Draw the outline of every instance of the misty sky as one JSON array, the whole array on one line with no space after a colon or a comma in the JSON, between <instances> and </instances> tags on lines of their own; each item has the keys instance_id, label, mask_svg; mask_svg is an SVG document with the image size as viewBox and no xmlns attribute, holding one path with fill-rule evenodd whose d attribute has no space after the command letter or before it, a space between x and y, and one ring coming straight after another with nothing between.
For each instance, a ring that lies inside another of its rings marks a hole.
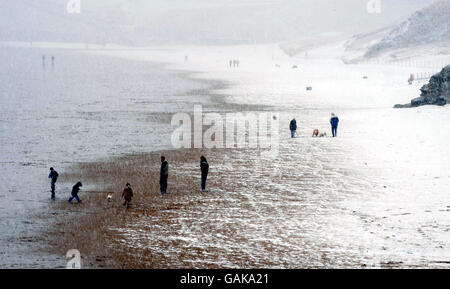
<instances>
[{"instance_id":1,"label":"misty sky","mask_svg":"<svg viewBox=\"0 0 450 289\"><path fill-rule=\"evenodd\" d=\"M381 0L382 14L369 14L366 9L367 0L81 0L81 14L68 14L65 7L70 0L0 0L0 40L95 42L111 42L130 45L143 45L153 43L224 43L228 44L299 40L303 37L330 32L336 32L345 35L367 32L391 25L404 19L417 10L433 2L433 0Z\"/></svg>"}]
</instances>

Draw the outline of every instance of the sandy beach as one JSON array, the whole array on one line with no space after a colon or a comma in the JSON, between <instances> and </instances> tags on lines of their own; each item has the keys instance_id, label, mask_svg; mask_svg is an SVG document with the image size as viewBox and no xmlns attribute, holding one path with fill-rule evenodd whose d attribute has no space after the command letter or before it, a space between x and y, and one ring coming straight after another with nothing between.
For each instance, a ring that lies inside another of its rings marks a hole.
<instances>
[{"instance_id":1,"label":"sandy beach","mask_svg":"<svg viewBox=\"0 0 450 289\"><path fill-rule=\"evenodd\" d=\"M75 54L77 61L99 68L80 82L92 80L82 87L88 97L73 105L78 108L72 117L78 121L78 112L86 122L79 126L65 120L72 106L56 116L62 126L53 131L59 140L69 137L57 133L71 127L78 132L70 146L58 149L56 154L42 151L46 158L31 162L30 168L39 167L41 174L36 174L36 199L44 203L44 208L29 210L33 220L30 226L39 228L39 248L33 248L44 256L55 256L55 262L37 262L43 267L65 267L65 252L74 248L81 252L83 268L369 268L392 267L447 268L449 259L447 247L449 200L449 118L448 107L427 107L399 110L391 108L396 103L405 103L421 84L404 85L408 69L390 64L368 65L344 65L339 57L340 42L310 51L308 59L288 57L273 45L220 47L182 47L135 50L82 51ZM278 152L264 155L259 148L225 149L173 149L169 140L175 127L169 123L175 113L192 113L194 105L201 105L205 113L215 112L221 115L234 112L276 115L279 126ZM73 159L64 165L55 203L43 199L47 166L58 161L61 165L71 154ZM159 156L165 154L169 162L169 195L159 196ZM200 192L199 155L206 155L210 166L206 192ZM83 181L82 204L67 204L70 188L78 180ZM135 195L129 210L121 206L120 194L126 182L131 182ZM338 138L330 138L329 123L330 112L336 112L341 120ZM299 121L298 137L291 140L288 125L293 116ZM241 60L240 68L233 69L228 66L230 55ZM313 128L329 134L324 138L311 138ZM88 92L103 85L105 89L92 100ZM33 152L46 144L36 141ZM112 192L114 198L109 203L106 196ZM313 86L313 91L306 91L305 86ZM25 152L24 159L34 159ZM107 107L100 115L98 108Z\"/></svg>"}]
</instances>

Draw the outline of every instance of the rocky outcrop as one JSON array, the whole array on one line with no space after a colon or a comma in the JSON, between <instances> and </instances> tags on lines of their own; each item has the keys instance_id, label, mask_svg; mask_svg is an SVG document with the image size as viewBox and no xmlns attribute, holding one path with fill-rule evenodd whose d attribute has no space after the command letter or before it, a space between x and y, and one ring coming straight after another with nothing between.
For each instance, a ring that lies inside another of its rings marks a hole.
<instances>
[{"instance_id":1,"label":"rocky outcrop","mask_svg":"<svg viewBox=\"0 0 450 289\"><path fill-rule=\"evenodd\" d=\"M428 84L424 85L421 89L421 96L417 98L411 100L411 103L406 105L398 105L394 106L395 108L408 107L415 107L423 105L444 105L450 102L450 65L448 65L439 73L431 77Z\"/></svg>"}]
</instances>

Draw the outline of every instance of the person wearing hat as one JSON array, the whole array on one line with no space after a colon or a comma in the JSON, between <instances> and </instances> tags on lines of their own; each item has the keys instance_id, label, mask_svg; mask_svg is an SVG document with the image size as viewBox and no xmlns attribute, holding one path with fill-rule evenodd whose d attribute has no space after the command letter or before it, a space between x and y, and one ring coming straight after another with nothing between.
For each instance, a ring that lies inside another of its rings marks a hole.
<instances>
[{"instance_id":1,"label":"person wearing hat","mask_svg":"<svg viewBox=\"0 0 450 289\"><path fill-rule=\"evenodd\" d=\"M79 181L74 185L72 189L71 196L68 201L70 203L74 198L76 199L78 203L79 203L83 202L79 199L78 195L80 188L81 186L82 188L82 183Z\"/></svg>"},{"instance_id":2,"label":"person wearing hat","mask_svg":"<svg viewBox=\"0 0 450 289\"><path fill-rule=\"evenodd\" d=\"M330 122L332 130L332 136L335 137L337 136L337 131L339 120L339 119L333 112L331 115Z\"/></svg>"},{"instance_id":3,"label":"person wearing hat","mask_svg":"<svg viewBox=\"0 0 450 289\"><path fill-rule=\"evenodd\" d=\"M124 201L123 206L127 206L125 207L129 208L129 205L133 196L133 190L131 189L131 185L128 183L127 183L124 189L122 194L122 198L124 198L125 202Z\"/></svg>"}]
</instances>

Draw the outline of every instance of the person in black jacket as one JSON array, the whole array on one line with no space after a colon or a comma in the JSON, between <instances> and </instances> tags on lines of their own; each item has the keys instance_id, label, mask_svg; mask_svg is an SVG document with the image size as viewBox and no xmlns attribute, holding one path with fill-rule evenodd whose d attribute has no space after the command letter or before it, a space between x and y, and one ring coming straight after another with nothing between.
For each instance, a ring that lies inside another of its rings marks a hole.
<instances>
[{"instance_id":1,"label":"person in black jacket","mask_svg":"<svg viewBox=\"0 0 450 289\"><path fill-rule=\"evenodd\" d=\"M51 180L51 199L55 199L55 186L57 179L59 175L56 170L55 171L53 167L50 167L50 172L48 178L52 179Z\"/></svg>"},{"instance_id":2,"label":"person in black jacket","mask_svg":"<svg viewBox=\"0 0 450 289\"><path fill-rule=\"evenodd\" d=\"M160 189L161 195L166 194L168 181L168 162L166 161L164 156L161 156L161 160L160 179Z\"/></svg>"},{"instance_id":3,"label":"person in black jacket","mask_svg":"<svg viewBox=\"0 0 450 289\"><path fill-rule=\"evenodd\" d=\"M295 138L295 134L297 129L297 124L295 118L291 120L290 124L291 138Z\"/></svg>"},{"instance_id":4,"label":"person in black jacket","mask_svg":"<svg viewBox=\"0 0 450 289\"><path fill-rule=\"evenodd\" d=\"M80 187L82 187L82 183L81 182L77 182L73 187L72 189L71 196L68 201L70 203L75 198L79 204L81 201L78 196L79 190L80 192Z\"/></svg>"},{"instance_id":5,"label":"person in black jacket","mask_svg":"<svg viewBox=\"0 0 450 289\"><path fill-rule=\"evenodd\" d=\"M205 192L206 183L209 167L209 165L205 157L201 155L200 159L201 177L201 191L204 192Z\"/></svg>"}]
</instances>

